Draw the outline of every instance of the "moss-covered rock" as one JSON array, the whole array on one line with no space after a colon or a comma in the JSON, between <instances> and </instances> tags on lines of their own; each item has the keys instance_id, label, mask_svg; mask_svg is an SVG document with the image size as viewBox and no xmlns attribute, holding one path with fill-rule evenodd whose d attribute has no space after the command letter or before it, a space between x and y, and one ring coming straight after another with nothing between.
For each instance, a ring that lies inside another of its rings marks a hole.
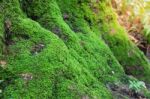
<instances>
[{"instance_id":1,"label":"moss-covered rock","mask_svg":"<svg viewBox=\"0 0 150 99\"><path fill-rule=\"evenodd\" d=\"M26 10L24 10L30 18L37 21L44 27L55 33L58 37L64 41L69 50L71 55L86 68L91 71L91 73L101 81L106 81L110 79L112 80L115 78L115 74L117 76L124 73L122 68L115 58L111 52L109 48L100 37L97 37L87 24L87 22L83 19L82 18L83 14L81 12L80 14L80 9L73 9L79 5L73 3L77 3L77 0L67 1L58 1L52 0L51 2L47 1L43 2L40 0L35 1L37 2L32 2L24 1L22 5L24 5L23 8ZM72 14L71 16L71 12L67 12L61 13L60 10L65 6L67 6L71 8L67 11L74 11L78 14L73 16ZM72 27L66 23L71 22L72 22L72 25L79 24L75 27ZM58 6L57 1L60 5L64 5L63 6L62 8ZM74 7L73 8L68 5L69 4L74 5ZM77 21L69 20L75 18L75 16ZM114 71L114 77L110 76ZM29 9L25 9L24 7L26 7ZM29 4L30 2L30 6L28 6ZM77 28L81 27L80 28L80 29ZM46 9L48 10L43 10Z\"/></svg>"},{"instance_id":2,"label":"moss-covered rock","mask_svg":"<svg viewBox=\"0 0 150 99\"><path fill-rule=\"evenodd\" d=\"M46 98L44 99L53 98L60 98L64 99L81 98L87 97L92 98L110 98L112 97L110 93L106 88L103 83L99 82L89 71L89 70L82 66L83 64L76 60L76 57L79 58L74 56L70 52L64 43L64 42L51 32L41 27L38 23L31 20L25 17L22 13L20 9L19 4L16 0L12 1L4 1L0 4L4 6L4 10L3 14L4 14L5 19L11 23L9 30L6 26L7 32L5 31L3 32L10 36L6 39L4 35L3 39L11 41L7 44L3 43L3 45L7 48L8 52L3 54L4 59L7 63L7 68L3 68L0 78L4 81L1 84L1 89L2 91L1 98L7 99L11 98L20 99L22 96L24 99L28 99L32 98L37 99ZM8 13L4 11L13 11ZM18 4L14 7L13 4Z\"/></svg>"},{"instance_id":3,"label":"moss-covered rock","mask_svg":"<svg viewBox=\"0 0 150 99\"><path fill-rule=\"evenodd\" d=\"M9 99L11 98L16 99L24 98L22 99L52 99L112 99L112 95L107 87L106 88L107 83L119 82L125 76L123 68L120 63L126 68L126 66L143 66L142 70L146 69L140 78L149 81L148 77L149 75L149 64L144 56L129 40L124 30L119 25L116 20L116 15L106 15L113 11L112 10L109 4L105 0L101 1L97 0L93 1L89 0L84 1L80 0L41 0L2 0L0 3L0 9L2 9L0 15L0 36L2 40L0 42L1 49L0 50L0 81L0 91L1 89L0 98ZM129 57L127 53L134 49L135 53ZM140 70L133 70L132 73L137 76ZM139 65L136 65L135 61L139 61ZM111 34L115 31L114 35Z\"/></svg>"},{"instance_id":4,"label":"moss-covered rock","mask_svg":"<svg viewBox=\"0 0 150 99\"><path fill-rule=\"evenodd\" d=\"M64 14L62 15L69 14L67 15L71 17L66 20L66 23L71 27L74 32L75 30L77 35L83 33L84 33L84 35L90 34L91 35L96 35L98 39L99 38L102 38L109 47L118 61L124 68L127 74L129 75L133 75L137 77L142 80L149 82L150 69L150 65L148 60L145 56L130 40L124 28L120 26L118 22L117 21L117 17L112 8L110 2L105 1L89 1L85 2L76 0L71 0L74 1L70 3L66 1L57 0L62 13ZM95 37L94 40L96 40ZM142 75L141 73L142 70Z\"/></svg>"}]
</instances>

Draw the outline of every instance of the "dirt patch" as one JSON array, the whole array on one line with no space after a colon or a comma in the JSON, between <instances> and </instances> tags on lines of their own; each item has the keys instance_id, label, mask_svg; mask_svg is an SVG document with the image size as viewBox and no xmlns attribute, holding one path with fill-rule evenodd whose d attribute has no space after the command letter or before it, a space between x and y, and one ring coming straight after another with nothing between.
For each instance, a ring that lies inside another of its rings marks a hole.
<instances>
[{"instance_id":1,"label":"dirt patch","mask_svg":"<svg viewBox=\"0 0 150 99\"><path fill-rule=\"evenodd\" d=\"M6 46L8 46L14 43L12 40L12 34L13 34L11 30L12 23L11 20L7 19L7 21L6 19L4 25L5 29L4 42Z\"/></svg>"},{"instance_id":2,"label":"dirt patch","mask_svg":"<svg viewBox=\"0 0 150 99\"><path fill-rule=\"evenodd\" d=\"M140 92L135 92L134 90L128 89L130 88L126 85L120 85L112 84L108 84L107 87L112 93L113 94L113 98L116 99L128 99L126 98L131 99L147 99L145 95L144 97L144 93Z\"/></svg>"},{"instance_id":3,"label":"dirt patch","mask_svg":"<svg viewBox=\"0 0 150 99\"><path fill-rule=\"evenodd\" d=\"M54 33L60 38L64 41L67 42L69 40L69 36L68 35L63 33L63 30L56 26L57 27L53 27L52 30L53 34Z\"/></svg>"},{"instance_id":4,"label":"dirt patch","mask_svg":"<svg viewBox=\"0 0 150 99\"><path fill-rule=\"evenodd\" d=\"M45 45L43 43L39 43L39 44L34 45L31 50L31 52L34 56L35 55L39 53L44 49Z\"/></svg>"},{"instance_id":5,"label":"dirt patch","mask_svg":"<svg viewBox=\"0 0 150 99\"><path fill-rule=\"evenodd\" d=\"M125 69L126 74L129 75L133 75L133 71L143 71L144 69L144 67L140 66L126 66ZM141 73L140 76L142 75Z\"/></svg>"}]
</instances>

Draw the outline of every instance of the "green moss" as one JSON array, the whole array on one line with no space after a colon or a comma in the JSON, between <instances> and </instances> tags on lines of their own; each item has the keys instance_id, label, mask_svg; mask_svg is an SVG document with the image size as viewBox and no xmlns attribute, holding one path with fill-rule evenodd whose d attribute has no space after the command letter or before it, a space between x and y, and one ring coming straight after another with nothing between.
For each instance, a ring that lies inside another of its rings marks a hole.
<instances>
[{"instance_id":1,"label":"green moss","mask_svg":"<svg viewBox=\"0 0 150 99\"><path fill-rule=\"evenodd\" d=\"M108 25L108 22L105 22L105 24L103 24L102 31L103 32L101 32L106 43L108 43L109 46L119 62L120 62L120 64L124 66L124 69L128 72L126 73L131 74L142 80L148 81L149 82L150 69L149 65L150 66L148 59L145 56L143 52L142 52L130 41L128 36L125 30L118 24L116 20L113 21L111 21ZM143 71L142 75L141 72L141 71Z\"/></svg>"},{"instance_id":2,"label":"green moss","mask_svg":"<svg viewBox=\"0 0 150 99\"><path fill-rule=\"evenodd\" d=\"M130 41L128 36L125 30L118 24L116 15L115 14L110 6L109 2L103 2L105 1L99 2L93 2L89 1L78 4L78 0L74 0L74 2L68 3L67 4L67 0L65 1L58 0L59 5L61 10L63 14L65 13L69 13L68 15L72 18L69 18L66 22L72 29L73 30L77 29L78 31L76 32L77 36L79 33L79 36L84 35L84 38L86 37L85 35L94 35L98 37L93 38L96 42L96 43L92 43L92 45L98 43L97 39L102 38L109 47L121 65L123 65L125 70L127 74L136 76L137 77L142 80L148 81L149 83L149 78L150 72L149 74L150 69L150 65L147 59L141 51ZM99 44L95 45L98 46L102 46ZM141 72L141 71L143 71L142 75ZM88 42L92 42L91 40Z\"/></svg>"},{"instance_id":3,"label":"green moss","mask_svg":"<svg viewBox=\"0 0 150 99\"><path fill-rule=\"evenodd\" d=\"M3 92L0 96L1 98L8 99L12 98L19 99L21 98L26 99L34 98L32 99L42 99L40 98L49 99L49 98L56 99L76 99L83 98L87 97L91 99L111 99L112 95L105 85L109 82L113 83L114 82L119 81L121 77L125 75L122 67L119 62L125 66L128 64L134 65L130 59L134 60L134 62L139 59L144 58L144 61L140 62L145 67L143 68L148 70L143 73L146 79L149 75L148 73L149 69L145 58L137 48L129 41L127 36L122 28L118 25L116 21L109 21L114 20L117 18L112 14L110 14L111 11L109 7L105 6L110 4L103 0L100 4L95 1L91 1L69 0L45 0L44 2L41 0L36 0L31 1L27 0L21 0L20 3L16 0L1 1L0 5L4 6L3 16L4 14L4 20L9 20L12 24L10 31L11 31L11 39L14 43L7 46L9 53L3 55L5 60L7 63L7 68L2 70L0 73L0 78L4 80L4 83L1 83L0 86ZM135 55L131 58L127 58L126 51L132 48L137 51ZM110 26L114 27L118 32L116 36L109 35L108 31L112 30ZM3 32L4 27L0 28L0 34L2 30ZM120 45L115 46L116 42L122 42L118 44ZM120 57L119 53L126 56ZM0 17L0 25L3 24ZM104 10L108 11L105 15ZM108 10L104 9L108 7ZM105 36L106 33L109 36ZM126 62L129 60L129 63ZM125 65L122 62L126 63ZM113 52L112 54L111 49ZM117 58L116 60L115 55Z\"/></svg>"},{"instance_id":4,"label":"green moss","mask_svg":"<svg viewBox=\"0 0 150 99\"><path fill-rule=\"evenodd\" d=\"M148 44L150 43L150 29L149 31L150 27L149 24L144 24L144 28L143 32L142 32L144 37Z\"/></svg>"},{"instance_id":5,"label":"green moss","mask_svg":"<svg viewBox=\"0 0 150 99\"><path fill-rule=\"evenodd\" d=\"M1 55L3 48L2 50L3 46L3 41L2 43L3 38L2 40L4 34L2 33L4 33L3 22L3 15L4 14L0 14L0 18L1 16L0 21L0 49L1 47L0 52L0 57L2 57ZM1 10L1 7L0 9ZM0 12L1 13L1 11Z\"/></svg>"},{"instance_id":6,"label":"green moss","mask_svg":"<svg viewBox=\"0 0 150 99\"><path fill-rule=\"evenodd\" d=\"M72 99L72 98L76 99L81 98L88 97L92 99L95 98L100 98L111 99L112 97L109 91L105 87L103 83L98 82L98 80L83 66L82 62L77 61L78 55L73 48L68 50L68 48L60 38L51 32L41 27L38 23L26 18L22 13L20 17L19 6L16 5L15 8L18 12L4 13L5 17L9 18L12 24L11 29L12 34L11 39L14 43L7 46L9 52L5 56L5 60L7 63L7 68L1 72L1 77L4 81L1 85L2 93L1 98L8 99L12 98L19 99L21 98L26 99L34 98L32 99L40 99L42 98L47 99L51 98L58 99ZM5 10L11 11L13 9L13 1L7 2L9 6L7 10L6 1L3 1L2 5L6 5ZM10 78L8 73L4 72L6 70L10 72ZM73 53L69 53L72 49ZM81 61L84 60L81 56ZM67 43L72 43L71 41ZM6 84L5 87L3 84ZM40 46L40 50L38 50L39 48ZM15 13L15 18L14 16Z\"/></svg>"},{"instance_id":7,"label":"green moss","mask_svg":"<svg viewBox=\"0 0 150 99\"><path fill-rule=\"evenodd\" d=\"M67 48L61 40L56 36L50 32L44 29L39 25L35 22L28 19L16 18L15 21L12 21L13 24L12 31L16 33L13 35L19 35L23 34L28 35L31 37L28 39L21 38L14 39L16 43L12 45L9 46L9 50L11 51L7 59L8 65L7 69L13 73L14 74L18 76L12 83L8 84L6 88L3 91L3 98L7 99L11 98L20 99L22 96L26 99L35 98L33 99L50 98L59 98L66 99L79 98L85 95L89 97L109 98L111 97L110 93L106 89L103 84L101 84L85 69L71 56L70 55ZM30 52L35 44L39 44L40 43L44 44L44 48L40 53L34 54Z\"/></svg>"},{"instance_id":8,"label":"green moss","mask_svg":"<svg viewBox=\"0 0 150 99\"><path fill-rule=\"evenodd\" d=\"M67 2L69 1L58 1L60 8L57 4L55 0L50 1L52 2L47 1L43 2L39 0L38 1L30 3L25 1L23 3L24 7L25 7L30 4L25 11L29 17L37 21L43 26L48 29L54 32L57 36L63 40L68 48L71 55L79 62L85 67L97 78L101 81L105 82L110 80L111 81L121 74L123 74L123 70L122 68L114 57L109 49L102 40L101 38L96 36L87 24L87 23L83 18L84 16L78 7L78 5L73 3L77 3L77 1L76 0ZM60 12L61 9L65 10L65 9L67 5L69 10L64 12ZM110 76L114 71L114 77ZM73 23L72 24L68 26L69 22ZM73 5L74 8L73 8L69 5ZM73 9L76 7L78 9ZM39 13L34 13L34 12L38 12ZM67 18L69 18L68 22ZM46 10L43 9L48 9ZM66 18L66 23L65 21Z\"/></svg>"},{"instance_id":9,"label":"green moss","mask_svg":"<svg viewBox=\"0 0 150 99\"><path fill-rule=\"evenodd\" d=\"M125 30L124 30L120 27L112 27L116 29L114 30L117 31L115 35L111 35L110 33L110 36L108 35L107 36L104 34L104 39L107 40L108 44L109 44L111 49L114 53L114 54L118 60L125 68L129 73L130 74L134 75L142 79L142 80L146 80L149 81L149 69L150 71L149 63L146 57L145 57L143 52L142 52L132 43L131 42L127 36ZM108 32L106 32L104 33L109 34ZM142 75L141 72L141 71L143 71ZM114 26L113 24L112 26Z\"/></svg>"}]
</instances>

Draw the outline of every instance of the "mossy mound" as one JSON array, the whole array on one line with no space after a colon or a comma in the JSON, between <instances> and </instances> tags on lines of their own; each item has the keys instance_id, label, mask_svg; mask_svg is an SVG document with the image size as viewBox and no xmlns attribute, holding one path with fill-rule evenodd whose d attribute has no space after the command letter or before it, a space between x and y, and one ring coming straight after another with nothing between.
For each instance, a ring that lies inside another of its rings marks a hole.
<instances>
[{"instance_id":1,"label":"mossy mound","mask_svg":"<svg viewBox=\"0 0 150 99\"><path fill-rule=\"evenodd\" d=\"M77 0L67 1L58 1L52 0L51 2L47 0L47 2L41 2L41 0L37 0L36 2L32 2L24 1L23 4L24 12L28 14L26 15L36 21L38 21L42 26L56 34L65 44L68 48L71 55L80 63L86 68L96 77L101 81L112 80L116 77L115 76L121 76L119 75L124 73L122 68L115 58L111 52L109 48L104 42L101 37L97 37L93 31L91 30L86 21L81 18L83 17L77 17L80 16L84 16L80 11L79 9L74 9L77 5L78 4L73 4L77 2ZM77 16L75 15L70 15L71 12L66 12L62 14L60 8L62 8L58 6L57 2L61 4L64 3L62 9L65 6L71 7L69 11L74 11L78 12ZM67 24L69 21L74 22L71 24L78 24L77 26L73 27ZM69 20L70 18L74 18L76 16L78 21L75 21ZM68 5L69 4L74 5L74 7L73 8ZM114 76L115 77L110 76L114 71ZM67 20L64 19L65 17L68 18ZM80 29L78 29L79 27L80 25ZM76 30L72 28L76 28ZM28 8L28 9L24 9L26 8ZM48 10L43 10L46 9Z\"/></svg>"},{"instance_id":2,"label":"mossy mound","mask_svg":"<svg viewBox=\"0 0 150 99\"><path fill-rule=\"evenodd\" d=\"M64 16L67 12L68 16L70 16L72 17L65 21L72 29L73 30L77 30L76 33L76 34L80 36L80 32L82 32L83 35L84 33L84 38L86 37L85 35L89 34L93 36L93 35L97 36L98 39L101 38L105 41L105 44L107 44L113 53L115 57L118 61L124 68L125 72L129 75L133 75L140 79L145 81L148 82L150 81L149 77L150 73L150 65L148 60L145 56L144 53L139 50L130 40L124 28L120 26L117 20L117 17L112 8L110 2L106 0L100 1L84 1L72 0L72 2L63 1L57 0L60 8ZM142 75L141 73L142 70Z\"/></svg>"},{"instance_id":3,"label":"mossy mound","mask_svg":"<svg viewBox=\"0 0 150 99\"><path fill-rule=\"evenodd\" d=\"M19 12L11 13L13 15L9 17L7 12L4 17L10 21L12 25L10 30L11 34L10 38L13 43L7 46L8 52L4 54L3 58L7 63L7 68L1 71L1 78L5 82L1 83L2 91L2 97L5 99L13 98L18 99L22 98L28 99L32 98L36 99L47 98L45 99L52 98L64 98L62 99L69 98L96 97L100 97L111 98L111 94L107 90L102 83L100 83L84 68L82 66L76 59L71 56L67 48L63 42L55 35L51 32L43 28L37 23L20 15L19 6L20 5L10 8L10 12L15 9ZM9 2L3 1L5 8L14 3L13 1ZM17 16L19 16L14 18L14 14ZM4 84L8 84L5 87ZM7 69L7 74L6 72Z\"/></svg>"},{"instance_id":4,"label":"mossy mound","mask_svg":"<svg viewBox=\"0 0 150 99\"><path fill-rule=\"evenodd\" d=\"M0 84L0 89L3 91L0 93L0 97L6 99L11 99L9 98L18 99L22 98L25 99L42 99L87 99L87 98L94 99L112 99L112 95L106 87L107 83L119 82L121 78L126 76L122 67L120 63L125 66L129 64L132 66L135 61L142 57L145 60L142 60L141 65L146 69L143 74L145 77L142 76L143 79L149 81L148 77L149 75L149 65L146 60L147 60L144 56L128 39L124 31L118 29L123 28L116 25L118 21L114 21L110 24L115 24L117 31L122 33L117 35L112 38L108 33L108 37L101 33L110 29L110 26L104 23L102 19L105 14L101 8L107 8L111 10L112 9L104 4L109 4L105 1L94 1L92 2L88 0L84 2L80 0L45 0L44 2L41 0L2 0L0 3L0 8L2 8L0 15L3 18L0 18L0 36L3 42L0 42L1 49L0 50L0 61L7 62L4 64L1 63L0 74L0 80L4 80ZM125 56L123 58L118 56L120 52L124 51L125 52L119 55L125 55L126 51L131 49L129 48L135 48L138 57L132 58L136 60L132 63L130 59ZM112 46L117 43L113 42L123 42L124 45L118 45ZM101 14L96 11L102 11L101 17L97 17ZM110 39L110 45L105 43ZM125 58L125 65L122 63ZM120 50L115 50L120 47ZM121 40L122 37L126 39ZM100 28L99 25L103 25ZM128 59L129 63L126 63ZM100 18L102 21L99 21ZM113 52L112 54L111 49ZM117 58L116 60L115 55Z\"/></svg>"},{"instance_id":5,"label":"mossy mound","mask_svg":"<svg viewBox=\"0 0 150 99\"><path fill-rule=\"evenodd\" d=\"M107 91L103 84L101 84L84 68L70 55L67 48L60 39L54 35L50 32L46 30L41 27L36 23L28 19L19 19L17 23L13 23L14 27L12 31L14 30L15 34L22 33L27 35L31 35L29 39L18 38L14 38L15 44L9 46L9 51L11 51L8 56L5 60L6 60L8 64L7 66L7 70L13 74L15 74L11 76L15 76L15 79L8 77L14 80L10 82L7 76L2 76L5 82L3 84L8 81L8 85L5 86L3 90L3 95L4 99L15 98L15 99L19 99L22 97L26 98L24 99L32 98L36 99L47 98L45 99L52 98L56 98L62 97L63 99L68 98L73 98L71 97L77 98L84 97L84 95L90 97L111 97L110 93ZM38 46L42 45L43 43L44 48L41 49L41 52L36 52L39 48L35 46ZM106 91L101 91L104 90ZM98 94L101 93L103 94Z\"/></svg>"}]
</instances>

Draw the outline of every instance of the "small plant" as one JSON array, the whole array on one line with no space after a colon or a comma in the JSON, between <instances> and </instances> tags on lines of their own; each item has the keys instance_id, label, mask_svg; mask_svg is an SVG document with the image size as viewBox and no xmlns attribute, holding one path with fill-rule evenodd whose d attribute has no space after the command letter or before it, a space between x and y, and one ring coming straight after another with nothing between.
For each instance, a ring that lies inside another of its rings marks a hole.
<instances>
[{"instance_id":1,"label":"small plant","mask_svg":"<svg viewBox=\"0 0 150 99\"><path fill-rule=\"evenodd\" d=\"M146 88L145 83L141 81L129 81L129 89L131 89L135 91L136 93L140 91L141 89Z\"/></svg>"}]
</instances>

